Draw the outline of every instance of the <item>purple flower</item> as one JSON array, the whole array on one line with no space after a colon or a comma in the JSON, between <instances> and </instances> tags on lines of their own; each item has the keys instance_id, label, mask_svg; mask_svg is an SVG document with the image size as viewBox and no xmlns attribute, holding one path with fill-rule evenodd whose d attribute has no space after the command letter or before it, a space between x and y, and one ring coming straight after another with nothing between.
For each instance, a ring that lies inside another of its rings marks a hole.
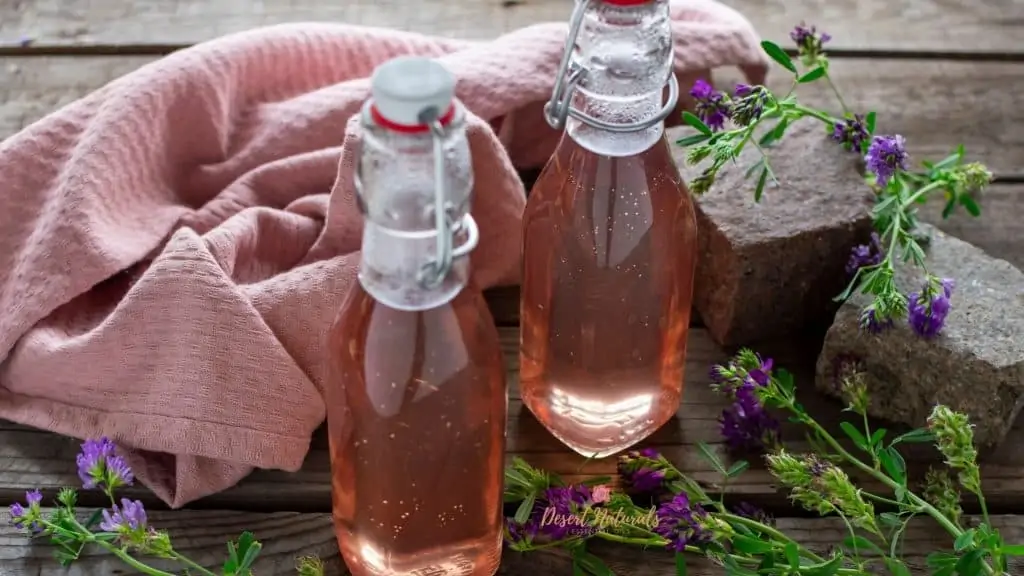
<instances>
[{"instance_id":1,"label":"purple flower","mask_svg":"<svg viewBox=\"0 0 1024 576\"><path fill-rule=\"evenodd\" d=\"M873 334L878 334L892 327L893 323L891 318L880 318L874 305L869 305L862 310L860 317L860 327Z\"/></svg>"},{"instance_id":2,"label":"purple flower","mask_svg":"<svg viewBox=\"0 0 1024 576\"><path fill-rule=\"evenodd\" d=\"M950 300L954 286L953 279L945 279L937 280L929 279L920 292L915 292L909 296L908 317L909 324L916 333L924 338L934 337L943 327L947 316L951 308Z\"/></svg>"},{"instance_id":3,"label":"purple flower","mask_svg":"<svg viewBox=\"0 0 1024 576\"><path fill-rule=\"evenodd\" d=\"M666 477L665 471L658 467L662 456L654 448L647 448L637 451L630 451L619 457L617 468L627 492L637 495L642 494L655 494L663 490Z\"/></svg>"},{"instance_id":4,"label":"purple flower","mask_svg":"<svg viewBox=\"0 0 1024 576\"><path fill-rule=\"evenodd\" d=\"M856 246L852 249L846 268L847 275L853 275L861 268L867 266L873 266L879 264L883 258L883 251L880 238L877 232L872 232L869 243Z\"/></svg>"},{"instance_id":5,"label":"purple flower","mask_svg":"<svg viewBox=\"0 0 1024 576\"><path fill-rule=\"evenodd\" d=\"M132 472L123 459L115 453L115 444L105 436L97 440L87 440L82 444L82 448L76 459L78 474L83 483L83 487L87 489L93 489L97 488L110 491L118 487L132 484L134 480Z\"/></svg>"},{"instance_id":6,"label":"purple flower","mask_svg":"<svg viewBox=\"0 0 1024 576\"><path fill-rule=\"evenodd\" d=\"M760 452L769 451L780 444L780 423L760 405L744 396L739 398L728 408L723 411L719 419L720 425L720 432L730 450L738 452Z\"/></svg>"},{"instance_id":7,"label":"purple flower","mask_svg":"<svg viewBox=\"0 0 1024 576\"><path fill-rule=\"evenodd\" d=\"M876 175L876 185L882 188L886 187L896 172L905 170L908 157L905 147L905 139L900 135L893 136L875 136L870 145L865 159L868 169Z\"/></svg>"},{"instance_id":8,"label":"purple flower","mask_svg":"<svg viewBox=\"0 0 1024 576\"><path fill-rule=\"evenodd\" d=\"M703 526L701 521L708 515L699 504L691 504L685 492L676 495L671 501L660 505L655 513L658 521L654 531L668 541L667 547L671 550L678 552L683 552L688 544L699 545L710 541L710 535Z\"/></svg>"},{"instance_id":9,"label":"purple flower","mask_svg":"<svg viewBox=\"0 0 1024 576\"><path fill-rule=\"evenodd\" d=\"M734 97L731 116L734 122L741 126L748 126L760 118L769 99L769 92L762 86L757 85L737 84L734 91Z\"/></svg>"},{"instance_id":10,"label":"purple flower","mask_svg":"<svg viewBox=\"0 0 1024 576\"><path fill-rule=\"evenodd\" d=\"M144 531L147 527L147 517L143 504L139 501L132 501L126 498L121 500L121 506L114 505L111 510L103 510L100 528L107 532L137 532Z\"/></svg>"},{"instance_id":11,"label":"purple flower","mask_svg":"<svg viewBox=\"0 0 1024 576\"><path fill-rule=\"evenodd\" d=\"M506 538L511 546L515 547L517 545L529 544L537 534L538 530L536 519L532 518L523 523L516 522L514 518L505 518Z\"/></svg>"},{"instance_id":12,"label":"purple flower","mask_svg":"<svg viewBox=\"0 0 1024 576\"><path fill-rule=\"evenodd\" d=\"M537 533L548 539L556 541L575 536L588 536L591 529L577 523L559 522L573 517L578 519L582 517L583 511L593 503L591 488L585 485L571 485L567 486L547 488L535 507L531 519L537 527Z\"/></svg>"},{"instance_id":13,"label":"purple flower","mask_svg":"<svg viewBox=\"0 0 1024 576\"><path fill-rule=\"evenodd\" d=\"M823 53L823 45L831 40L831 36L823 32L819 34L814 26L807 27L805 23L802 22L791 31L790 36L797 47L799 55L804 59L805 63L814 63Z\"/></svg>"},{"instance_id":14,"label":"purple flower","mask_svg":"<svg viewBox=\"0 0 1024 576\"><path fill-rule=\"evenodd\" d=\"M590 487L586 485L578 484L569 486L557 487L552 487L545 490L544 498L548 503L548 505L554 507L558 514L572 514L577 513L592 502L592 495Z\"/></svg>"},{"instance_id":15,"label":"purple flower","mask_svg":"<svg viewBox=\"0 0 1024 576\"><path fill-rule=\"evenodd\" d=\"M716 90L703 79L698 79L689 93L695 100L695 113L711 130L720 130L724 125L725 120L731 116L731 112L728 100L722 92Z\"/></svg>"},{"instance_id":16,"label":"purple flower","mask_svg":"<svg viewBox=\"0 0 1024 576\"><path fill-rule=\"evenodd\" d=\"M42 493L38 490L32 490L25 493L26 504L16 503L10 505L9 510L12 524L19 529L29 529L34 532L41 532L41 527L36 520L40 514L40 506L42 499Z\"/></svg>"},{"instance_id":17,"label":"purple flower","mask_svg":"<svg viewBox=\"0 0 1024 576\"><path fill-rule=\"evenodd\" d=\"M865 124L865 119L863 115L857 114L852 118L837 121L833 125L832 139L841 144L845 149L860 153L863 153L863 145L869 140L870 135Z\"/></svg>"},{"instance_id":18,"label":"purple flower","mask_svg":"<svg viewBox=\"0 0 1024 576\"><path fill-rule=\"evenodd\" d=\"M762 509L747 502L742 502L733 507L733 511L736 515L756 521L762 524L770 526L774 524L774 519Z\"/></svg>"}]
</instances>

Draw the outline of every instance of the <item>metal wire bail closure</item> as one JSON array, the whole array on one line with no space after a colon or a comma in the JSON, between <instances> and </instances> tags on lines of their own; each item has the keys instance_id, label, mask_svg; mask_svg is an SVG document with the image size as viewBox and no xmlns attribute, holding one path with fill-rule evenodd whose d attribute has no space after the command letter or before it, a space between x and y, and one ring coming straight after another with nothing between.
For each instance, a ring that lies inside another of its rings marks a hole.
<instances>
[{"instance_id":1,"label":"metal wire bail closure","mask_svg":"<svg viewBox=\"0 0 1024 576\"><path fill-rule=\"evenodd\" d=\"M421 123L429 126L433 143L435 182L435 220L437 249L435 259L425 264L418 273L417 279L423 288L432 289L439 286L450 271L454 260L468 255L476 246L479 240L479 231L476 223L468 211L457 223L453 222L449 210L450 204L447 199L444 151L444 128L439 120L440 114L436 108L431 107L423 110L419 115ZM453 247L454 235L465 229L467 236L466 241L457 248Z\"/></svg>"},{"instance_id":2,"label":"metal wire bail closure","mask_svg":"<svg viewBox=\"0 0 1024 576\"><path fill-rule=\"evenodd\" d=\"M679 84L674 72L670 72L667 83L669 91L666 103L657 114L642 121L625 124L605 122L571 106L571 102L574 91L588 71L570 58L581 28L586 11L592 4L601 0L577 0L575 7L570 20L570 25L551 98L544 108L544 116L549 125L556 130L564 129L569 116L587 125L610 132L621 133L633 132L649 128L665 121L676 107L679 97Z\"/></svg>"}]
</instances>

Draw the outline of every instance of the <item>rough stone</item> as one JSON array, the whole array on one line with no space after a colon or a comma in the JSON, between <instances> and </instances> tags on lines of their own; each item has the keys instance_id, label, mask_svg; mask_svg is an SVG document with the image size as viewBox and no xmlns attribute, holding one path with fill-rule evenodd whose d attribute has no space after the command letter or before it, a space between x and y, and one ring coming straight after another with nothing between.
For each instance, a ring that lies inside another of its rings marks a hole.
<instances>
[{"instance_id":1,"label":"rough stone","mask_svg":"<svg viewBox=\"0 0 1024 576\"><path fill-rule=\"evenodd\" d=\"M747 170L761 158L753 145L747 145L736 163L723 166L712 188L698 199L699 257L693 305L714 339L723 346L748 345L784 335L801 333L811 325L827 328L838 306L832 299L845 288L844 270L851 248L870 237L873 196L863 180L863 160L830 140L821 123L806 119L790 126L782 140L766 151L779 185L768 184L759 203L753 200L759 173L746 177ZM703 168L685 165L686 149L674 146L676 161L687 181L691 181ZM671 141L694 132L685 128L668 133Z\"/></svg>"},{"instance_id":2,"label":"rough stone","mask_svg":"<svg viewBox=\"0 0 1024 576\"><path fill-rule=\"evenodd\" d=\"M842 306L826 336L817 364L816 387L827 394L839 396L836 373L842 363L858 361L870 395L870 415L915 427L923 426L934 405L940 403L971 417L978 446L995 447L1009 431L1024 403L1024 274L1006 261L992 258L979 249L923 223L920 228L932 238L926 247L927 265L931 273L956 280L951 299L952 307L942 332L928 341L915 335L905 320L876 336L859 328L859 314L871 297L857 294ZM919 289L924 279L921 269L902 264L897 270L896 284L905 294Z\"/></svg>"}]
</instances>

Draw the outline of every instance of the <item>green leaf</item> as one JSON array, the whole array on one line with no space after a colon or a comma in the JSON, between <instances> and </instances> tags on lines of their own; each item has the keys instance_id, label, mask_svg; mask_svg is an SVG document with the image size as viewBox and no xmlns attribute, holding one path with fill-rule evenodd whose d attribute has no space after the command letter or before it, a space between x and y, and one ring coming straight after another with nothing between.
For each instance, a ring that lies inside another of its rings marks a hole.
<instances>
[{"instance_id":1,"label":"green leaf","mask_svg":"<svg viewBox=\"0 0 1024 576\"><path fill-rule=\"evenodd\" d=\"M698 442L698 447L704 458L711 464L714 469L724 476L727 476L727 471L720 459L708 445L702 442Z\"/></svg>"},{"instance_id":2,"label":"green leaf","mask_svg":"<svg viewBox=\"0 0 1024 576\"><path fill-rule=\"evenodd\" d=\"M955 209L956 205L956 198L950 198L946 203L943 209L942 214L942 219L948 219Z\"/></svg>"},{"instance_id":3,"label":"green leaf","mask_svg":"<svg viewBox=\"0 0 1024 576\"><path fill-rule=\"evenodd\" d=\"M924 443L933 442L935 438L934 434L925 428L919 428L896 437L890 444L890 447L895 446L900 443Z\"/></svg>"},{"instance_id":4,"label":"green leaf","mask_svg":"<svg viewBox=\"0 0 1024 576\"><path fill-rule=\"evenodd\" d=\"M529 494L520 504L514 516L516 522L521 524L527 522L530 516L533 511L536 500L536 494Z\"/></svg>"},{"instance_id":5,"label":"green leaf","mask_svg":"<svg viewBox=\"0 0 1024 576\"><path fill-rule=\"evenodd\" d=\"M926 563L928 567L938 568L955 565L957 558L956 556L947 552L933 552L926 557Z\"/></svg>"},{"instance_id":6,"label":"green leaf","mask_svg":"<svg viewBox=\"0 0 1024 576\"><path fill-rule=\"evenodd\" d=\"M886 471L890 476L894 480L898 483L905 486L907 481L906 472L906 465L904 460L898 451L892 445L879 453L881 462Z\"/></svg>"},{"instance_id":7,"label":"green leaf","mask_svg":"<svg viewBox=\"0 0 1024 576\"><path fill-rule=\"evenodd\" d=\"M839 426L855 444L855 445L863 450L869 451L868 441L863 435L854 425L847 421L842 421Z\"/></svg>"},{"instance_id":8,"label":"green leaf","mask_svg":"<svg viewBox=\"0 0 1024 576\"><path fill-rule=\"evenodd\" d=\"M784 549L784 553L791 569L796 570L800 568L800 563L799 550L797 544L793 542L788 542Z\"/></svg>"},{"instance_id":9,"label":"green leaf","mask_svg":"<svg viewBox=\"0 0 1024 576\"><path fill-rule=\"evenodd\" d=\"M573 571L573 576L587 576L587 575L578 559L574 558L572 567Z\"/></svg>"},{"instance_id":10,"label":"green leaf","mask_svg":"<svg viewBox=\"0 0 1024 576\"><path fill-rule=\"evenodd\" d=\"M968 194L963 194L959 196L960 204L964 206L968 213L975 217L981 216L981 210L980 208L972 196Z\"/></svg>"},{"instance_id":11,"label":"green leaf","mask_svg":"<svg viewBox=\"0 0 1024 576\"><path fill-rule=\"evenodd\" d=\"M968 552L961 557L955 564L955 572L961 576L976 576L982 573L983 570L982 566L984 557L987 551L975 549Z\"/></svg>"},{"instance_id":12,"label":"green leaf","mask_svg":"<svg viewBox=\"0 0 1024 576\"><path fill-rule=\"evenodd\" d=\"M749 468L749 462L745 460L740 460L733 463L731 467L727 470L726 477L733 478L741 474Z\"/></svg>"},{"instance_id":13,"label":"green leaf","mask_svg":"<svg viewBox=\"0 0 1024 576\"><path fill-rule=\"evenodd\" d=\"M615 576L615 574L600 558L588 552L582 551L576 555L575 561L588 573L594 576Z\"/></svg>"},{"instance_id":14,"label":"green leaf","mask_svg":"<svg viewBox=\"0 0 1024 576\"><path fill-rule=\"evenodd\" d=\"M1024 556L1024 545L1007 545L1000 548L1001 553L1007 556Z\"/></svg>"},{"instance_id":15,"label":"green leaf","mask_svg":"<svg viewBox=\"0 0 1024 576\"><path fill-rule=\"evenodd\" d=\"M846 538L842 542L842 546L851 551L855 552L858 556L862 553L866 551L874 552L880 555L884 555L884 552L875 544L866 538L859 536L851 536Z\"/></svg>"},{"instance_id":16,"label":"green leaf","mask_svg":"<svg viewBox=\"0 0 1024 576\"><path fill-rule=\"evenodd\" d=\"M872 111L866 115L865 122L867 131L869 135L874 135L875 131L876 123L876 112Z\"/></svg>"},{"instance_id":17,"label":"green leaf","mask_svg":"<svg viewBox=\"0 0 1024 576\"><path fill-rule=\"evenodd\" d=\"M809 567L805 572L811 576L834 576L842 566L843 560L843 555L837 555L829 561Z\"/></svg>"},{"instance_id":18,"label":"green leaf","mask_svg":"<svg viewBox=\"0 0 1024 576\"><path fill-rule=\"evenodd\" d=\"M957 552L961 552L967 549L973 545L976 532L974 529L967 530L957 537L954 543L954 550Z\"/></svg>"},{"instance_id":19,"label":"green leaf","mask_svg":"<svg viewBox=\"0 0 1024 576\"><path fill-rule=\"evenodd\" d=\"M873 447L879 447L884 437L887 432L887 430L883 428L878 428L872 435L870 439L870 445Z\"/></svg>"},{"instance_id":20,"label":"green leaf","mask_svg":"<svg viewBox=\"0 0 1024 576\"><path fill-rule=\"evenodd\" d=\"M825 76L826 72L825 68L820 66L803 75L798 78L798 83L809 83L819 79Z\"/></svg>"},{"instance_id":21,"label":"green leaf","mask_svg":"<svg viewBox=\"0 0 1024 576\"><path fill-rule=\"evenodd\" d=\"M887 568L892 576L911 576L911 573L907 566L900 560L895 558L885 557L885 563Z\"/></svg>"},{"instance_id":22,"label":"green leaf","mask_svg":"<svg viewBox=\"0 0 1024 576\"><path fill-rule=\"evenodd\" d=\"M763 192L764 188L766 184L769 172L768 168L766 167L762 169L762 170L757 183L754 196L755 202L760 202Z\"/></svg>"},{"instance_id":23,"label":"green leaf","mask_svg":"<svg viewBox=\"0 0 1024 576\"><path fill-rule=\"evenodd\" d=\"M710 135L702 132L702 133L689 136L680 139L676 141L677 146L685 147L694 145L702 143L706 141L710 138Z\"/></svg>"},{"instance_id":24,"label":"green leaf","mask_svg":"<svg viewBox=\"0 0 1024 576\"><path fill-rule=\"evenodd\" d=\"M785 131L788 127L789 121L789 117L784 117L769 131L762 136L758 143L762 147L766 147L770 146L775 142L783 137Z\"/></svg>"},{"instance_id":25,"label":"green leaf","mask_svg":"<svg viewBox=\"0 0 1024 576\"><path fill-rule=\"evenodd\" d=\"M748 554L755 555L771 552L774 548L773 543L755 538L737 535L733 540L733 546L735 550Z\"/></svg>"},{"instance_id":26,"label":"green leaf","mask_svg":"<svg viewBox=\"0 0 1024 576\"><path fill-rule=\"evenodd\" d=\"M695 115L687 111L683 111L682 118L685 123L696 129L706 136L710 137L713 132L702 120Z\"/></svg>"},{"instance_id":27,"label":"green leaf","mask_svg":"<svg viewBox=\"0 0 1024 576\"><path fill-rule=\"evenodd\" d=\"M760 168L764 167L765 159L762 157L756 162L747 169L744 175L744 179L748 178L755 172Z\"/></svg>"},{"instance_id":28,"label":"green leaf","mask_svg":"<svg viewBox=\"0 0 1024 576\"><path fill-rule=\"evenodd\" d=\"M687 576L687 567L685 555L677 552L675 556L676 576Z\"/></svg>"},{"instance_id":29,"label":"green leaf","mask_svg":"<svg viewBox=\"0 0 1024 576\"><path fill-rule=\"evenodd\" d=\"M791 58L789 57L781 47L774 43L769 41L762 41L761 46L768 56L780 65L795 74L797 73L797 69Z\"/></svg>"}]
</instances>

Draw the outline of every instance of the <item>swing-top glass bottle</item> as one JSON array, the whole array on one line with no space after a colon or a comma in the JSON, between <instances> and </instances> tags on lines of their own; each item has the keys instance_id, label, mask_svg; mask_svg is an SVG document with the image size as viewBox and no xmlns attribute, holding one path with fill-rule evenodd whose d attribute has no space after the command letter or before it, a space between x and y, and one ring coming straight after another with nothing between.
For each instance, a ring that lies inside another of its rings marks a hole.
<instances>
[{"instance_id":1,"label":"swing-top glass bottle","mask_svg":"<svg viewBox=\"0 0 1024 576\"><path fill-rule=\"evenodd\" d=\"M533 187L524 216L524 265L521 306L521 383L523 402L551 433L575 451L589 457L604 457L631 447L651 435L677 412L681 397L697 249L695 212L690 195L672 158L663 123L678 102L678 84L672 70L673 54L668 0L577 0L559 78L545 112L552 127L566 129L555 152Z\"/></svg>"},{"instance_id":2,"label":"swing-top glass bottle","mask_svg":"<svg viewBox=\"0 0 1024 576\"><path fill-rule=\"evenodd\" d=\"M502 533L503 462L507 400L504 369L497 331L480 291L469 282L468 255L480 237L469 210L473 177L462 106L454 97L455 78L435 60L402 56L379 66L372 78L371 96L362 110L362 139L356 186L365 222L358 280L345 301L328 337L329 380L326 385L333 485L332 489L335 526L343 558L354 576L493 576L500 562Z\"/></svg>"}]
</instances>

